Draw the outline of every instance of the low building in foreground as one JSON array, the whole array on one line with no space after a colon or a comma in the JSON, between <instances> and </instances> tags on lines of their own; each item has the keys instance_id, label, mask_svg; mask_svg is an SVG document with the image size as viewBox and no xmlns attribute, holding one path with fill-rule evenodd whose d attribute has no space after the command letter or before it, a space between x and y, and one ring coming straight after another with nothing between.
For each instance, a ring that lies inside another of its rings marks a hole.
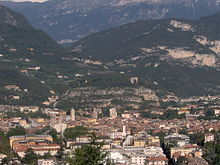
<instances>
[{"instance_id":1,"label":"low building in foreground","mask_svg":"<svg viewBox=\"0 0 220 165\"><path fill-rule=\"evenodd\" d=\"M53 138L49 135L26 135L24 136L14 136L10 137L10 145L14 152L16 153L22 158L24 157L28 149L32 149L37 155L41 155L42 156L47 153L50 153L50 155L55 156L60 148L61 147L57 144L53 144Z\"/></svg>"}]
</instances>

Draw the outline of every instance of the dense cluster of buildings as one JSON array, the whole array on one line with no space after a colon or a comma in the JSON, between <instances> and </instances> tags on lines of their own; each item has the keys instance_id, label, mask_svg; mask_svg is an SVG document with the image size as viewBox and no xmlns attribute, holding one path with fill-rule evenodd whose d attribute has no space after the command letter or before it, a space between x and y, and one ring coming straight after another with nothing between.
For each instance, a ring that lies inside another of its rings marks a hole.
<instances>
[{"instance_id":1,"label":"dense cluster of buildings","mask_svg":"<svg viewBox=\"0 0 220 165\"><path fill-rule=\"evenodd\" d=\"M184 130L188 135L206 131L204 143L214 141L214 135L210 132L219 130L220 126L220 120L201 120L197 118L205 115L205 111L209 109L214 112L213 114L218 118L220 106L216 105L203 107L199 105L185 105L181 107L169 107L166 109L155 109L145 110L144 112L151 111L152 114L162 115L166 110L173 111L177 111L179 115L185 114L186 118L178 119L165 120L141 117L141 113L137 111L127 111L119 112L115 107L109 108L109 117L99 117L102 112L99 108L95 108L91 112L72 109L67 113L61 109L41 108L34 106L6 106L0 105L0 129L6 132L11 128L22 127L26 129L28 135L22 136L13 136L9 139L11 149L21 157L24 157L28 149L32 149L37 155L43 155L49 152L52 157L57 154L61 147L60 145L54 143L53 138L49 135L34 135L35 132L49 126L51 128L55 129L64 140L63 143L65 143L64 150L65 154L71 154L73 150L81 146L90 142L91 138L86 135L80 136L74 139L65 139L64 132L67 128L72 128L76 126L84 126L89 130L89 134L93 132L100 137L99 141L104 143L102 149L109 153L108 157L111 162L115 164L126 165L167 165L169 161L177 162L180 157L186 157L190 162L197 161L207 163L203 158L203 152L199 146L190 142L189 136L177 133ZM39 112L38 111L42 112L50 118L38 117L33 118L19 117L8 117L5 112L13 112L26 114ZM55 164L56 160L52 159L39 159L38 164ZM0 161L6 156L4 155L0 155ZM158 136L163 135L162 139ZM194 110L194 114L190 112Z\"/></svg>"}]
</instances>

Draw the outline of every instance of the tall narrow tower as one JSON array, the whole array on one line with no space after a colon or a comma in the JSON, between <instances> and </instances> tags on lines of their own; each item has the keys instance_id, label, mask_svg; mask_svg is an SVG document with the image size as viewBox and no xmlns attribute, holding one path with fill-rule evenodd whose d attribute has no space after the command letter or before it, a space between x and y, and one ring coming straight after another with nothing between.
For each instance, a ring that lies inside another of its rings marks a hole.
<instances>
[{"instance_id":1,"label":"tall narrow tower","mask_svg":"<svg viewBox=\"0 0 220 165\"><path fill-rule=\"evenodd\" d=\"M75 121L75 109L72 108L70 113L70 117L72 121Z\"/></svg>"},{"instance_id":2,"label":"tall narrow tower","mask_svg":"<svg viewBox=\"0 0 220 165\"><path fill-rule=\"evenodd\" d=\"M94 119L98 119L99 113L100 113L100 109L96 108L94 108L92 114L92 118Z\"/></svg>"},{"instance_id":3,"label":"tall narrow tower","mask_svg":"<svg viewBox=\"0 0 220 165\"><path fill-rule=\"evenodd\" d=\"M126 127L127 126L123 125L123 136L126 136L127 135L126 131Z\"/></svg>"},{"instance_id":4,"label":"tall narrow tower","mask_svg":"<svg viewBox=\"0 0 220 165\"><path fill-rule=\"evenodd\" d=\"M109 109L109 114L112 119L118 118L117 117L117 112L116 108L113 108Z\"/></svg>"}]
</instances>

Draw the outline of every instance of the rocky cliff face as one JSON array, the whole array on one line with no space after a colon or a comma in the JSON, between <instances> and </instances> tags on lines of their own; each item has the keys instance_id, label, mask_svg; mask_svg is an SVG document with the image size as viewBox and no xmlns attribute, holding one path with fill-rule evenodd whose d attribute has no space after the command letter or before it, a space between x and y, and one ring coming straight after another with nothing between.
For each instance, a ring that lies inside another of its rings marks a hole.
<instances>
[{"instance_id":1,"label":"rocky cliff face","mask_svg":"<svg viewBox=\"0 0 220 165\"><path fill-rule=\"evenodd\" d=\"M219 51L220 47L219 43L220 37L219 24L217 20L220 19L219 14L198 20L174 19L164 19L158 20L140 21L122 26L114 29L98 33L85 38L74 44L71 49L73 55L84 60L87 59L99 61L103 65L110 70L125 74L132 74L138 77L143 78L147 81L152 83L156 89L169 89L167 90L181 96L191 93L210 93L219 91L218 83L219 81L219 64L220 56Z\"/></svg>"},{"instance_id":2,"label":"rocky cliff face","mask_svg":"<svg viewBox=\"0 0 220 165\"><path fill-rule=\"evenodd\" d=\"M40 104L40 102L53 100L55 106L64 108L74 106L87 108L98 107L105 109L114 105L121 109L144 109L153 104L158 105L158 101L162 97L168 94L175 95L182 97L220 94L219 57L220 26L219 22L220 14L214 15L197 20L177 19L167 19L140 21L97 33L82 39L71 46L69 51L61 47L52 40L43 32L35 29L28 24L24 18L13 12L7 9L6 12L1 13L0 17L3 16L0 22L0 73L1 77L0 86L0 102L14 104L31 104L33 100ZM21 91L10 91L4 87L8 85L13 85L18 86ZM11 98L21 99L19 101L11 100ZM50 89L54 90L51 94Z\"/></svg>"},{"instance_id":3,"label":"rocky cliff face","mask_svg":"<svg viewBox=\"0 0 220 165\"><path fill-rule=\"evenodd\" d=\"M105 89L101 89L97 87L82 87L70 89L62 96L62 100L61 100L57 102L57 106L63 106L63 101L65 101L74 106L84 108L82 109L87 109L92 110L94 107L99 108L104 108L117 107L117 109L121 109L130 108L134 110L135 109L139 109L148 101L152 103L153 101L154 105L159 105L159 98L156 94L154 90L141 86L137 86L133 85L135 86L125 87L127 86L121 87L112 87Z\"/></svg>"}]
</instances>

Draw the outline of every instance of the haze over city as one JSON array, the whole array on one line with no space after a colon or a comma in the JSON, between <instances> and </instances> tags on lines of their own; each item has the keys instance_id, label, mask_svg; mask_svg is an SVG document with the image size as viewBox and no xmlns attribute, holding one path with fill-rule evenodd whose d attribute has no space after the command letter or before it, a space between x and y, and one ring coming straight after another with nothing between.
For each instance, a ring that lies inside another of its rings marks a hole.
<instances>
[{"instance_id":1,"label":"haze over city","mask_svg":"<svg viewBox=\"0 0 220 165\"><path fill-rule=\"evenodd\" d=\"M49 0L44 4L45 0L0 0L0 164L7 165L152 165L219 165L220 158L220 0Z\"/></svg>"}]
</instances>

